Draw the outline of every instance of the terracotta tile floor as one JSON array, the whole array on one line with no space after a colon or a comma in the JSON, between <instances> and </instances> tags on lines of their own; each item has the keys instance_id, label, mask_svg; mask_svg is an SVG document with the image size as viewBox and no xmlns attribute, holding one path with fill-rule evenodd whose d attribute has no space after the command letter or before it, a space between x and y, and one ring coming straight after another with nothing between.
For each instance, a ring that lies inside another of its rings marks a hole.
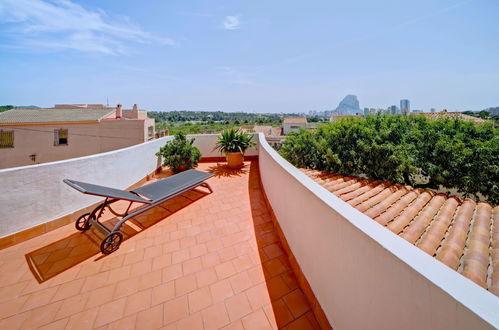
<instances>
[{"instance_id":1,"label":"terracotta tile floor","mask_svg":"<svg viewBox=\"0 0 499 330\"><path fill-rule=\"evenodd\" d=\"M88 328L111 329L269 329L273 328L304 329L319 328L309 304L300 289L276 234L260 188L257 161L245 163L245 168L236 171L227 169L222 163L201 163L198 169L212 172L216 176L208 181L214 190L213 194L207 194L203 188L195 189L137 217L123 228L126 238L119 250L107 257L97 251L102 235L92 229L84 233L76 232L72 224L0 251L0 329L34 328L53 329L81 329ZM115 222L108 211L108 223Z\"/></svg>"}]
</instances>

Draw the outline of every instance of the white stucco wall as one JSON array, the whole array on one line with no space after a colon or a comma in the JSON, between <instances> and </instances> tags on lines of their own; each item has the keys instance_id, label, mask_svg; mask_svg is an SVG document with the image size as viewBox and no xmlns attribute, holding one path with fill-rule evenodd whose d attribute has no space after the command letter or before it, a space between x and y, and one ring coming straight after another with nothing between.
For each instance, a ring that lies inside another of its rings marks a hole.
<instances>
[{"instance_id":1,"label":"white stucco wall","mask_svg":"<svg viewBox=\"0 0 499 330\"><path fill-rule=\"evenodd\" d=\"M221 155L217 150L213 150L219 134L205 134L201 135L188 135L187 138L195 138L194 145L200 149L202 153L202 157L225 157L225 155ZM253 148L251 148L246 151L245 156L253 156L258 155L257 145ZM256 133L252 133L254 141L258 144L258 136Z\"/></svg>"},{"instance_id":2,"label":"white stucco wall","mask_svg":"<svg viewBox=\"0 0 499 330\"><path fill-rule=\"evenodd\" d=\"M0 170L0 237L4 237L66 215L74 212L101 200L102 198L88 196L77 192L62 182L64 178L123 189L132 185L160 166L159 160L154 154L168 141L174 137L169 136L126 148L88 156L41 164L5 169ZM213 150L217 135L208 135L190 136L196 139L195 144L201 151L203 157L217 157L221 155ZM255 155L259 152L254 148L247 151L247 155Z\"/></svg>"},{"instance_id":3,"label":"white stucco wall","mask_svg":"<svg viewBox=\"0 0 499 330\"><path fill-rule=\"evenodd\" d=\"M487 329L499 327L499 298L474 283L389 231L335 196L302 173L277 154L260 134L259 141L259 160L260 174L264 189L292 251L334 329Z\"/></svg>"},{"instance_id":4,"label":"white stucco wall","mask_svg":"<svg viewBox=\"0 0 499 330\"><path fill-rule=\"evenodd\" d=\"M283 123L283 134L286 135L290 133L291 132L298 132L300 128L306 128L308 124L304 123Z\"/></svg>"}]
</instances>

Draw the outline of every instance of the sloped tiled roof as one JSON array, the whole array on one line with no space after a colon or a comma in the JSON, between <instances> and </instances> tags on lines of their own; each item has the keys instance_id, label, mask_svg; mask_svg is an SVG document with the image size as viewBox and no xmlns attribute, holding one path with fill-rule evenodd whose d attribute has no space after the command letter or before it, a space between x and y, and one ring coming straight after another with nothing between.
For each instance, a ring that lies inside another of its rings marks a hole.
<instances>
[{"instance_id":1,"label":"sloped tiled roof","mask_svg":"<svg viewBox=\"0 0 499 330\"><path fill-rule=\"evenodd\" d=\"M457 197L402 185L387 181L377 181L356 177L347 177L337 174L305 169L301 169L304 173L335 195L385 227L456 271L499 296L499 206L494 207L488 203L482 202L477 203L470 199L461 200Z\"/></svg>"},{"instance_id":2,"label":"sloped tiled roof","mask_svg":"<svg viewBox=\"0 0 499 330\"><path fill-rule=\"evenodd\" d=\"M241 131L246 132L251 132L262 133L267 137L278 137L282 135L281 132L281 127L264 126L258 125L250 126L252 125L247 125L245 126L241 126Z\"/></svg>"},{"instance_id":3,"label":"sloped tiled roof","mask_svg":"<svg viewBox=\"0 0 499 330\"><path fill-rule=\"evenodd\" d=\"M347 118L360 118L360 115L334 115L330 117L330 121L336 121Z\"/></svg>"},{"instance_id":4,"label":"sloped tiled roof","mask_svg":"<svg viewBox=\"0 0 499 330\"><path fill-rule=\"evenodd\" d=\"M307 123L307 118L305 117L286 117L283 119L283 123L291 124L298 123Z\"/></svg>"},{"instance_id":5,"label":"sloped tiled roof","mask_svg":"<svg viewBox=\"0 0 499 330\"><path fill-rule=\"evenodd\" d=\"M96 121L104 117L115 110L107 108L103 109L57 109L14 109L0 113L0 124L31 123L54 122L68 122L91 121Z\"/></svg>"},{"instance_id":6,"label":"sloped tiled roof","mask_svg":"<svg viewBox=\"0 0 499 330\"><path fill-rule=\"evenodd\" d=\"M437 112L433 113L414 113L410 115L419 115L424 116L428 119L459 119L467 121L471 121L473 122L482 124L487 122L486 120L458 112Z\"/></svg>"}]
</instances>

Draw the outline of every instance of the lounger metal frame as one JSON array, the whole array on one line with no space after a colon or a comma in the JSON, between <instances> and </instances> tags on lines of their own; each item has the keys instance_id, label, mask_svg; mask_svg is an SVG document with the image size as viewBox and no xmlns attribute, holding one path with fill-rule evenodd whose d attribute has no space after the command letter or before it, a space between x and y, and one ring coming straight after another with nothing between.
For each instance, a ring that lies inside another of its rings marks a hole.
<instances>
[{"instance_id":1,"label":"lounger metal frame","mask_svg":"<svg viewBox=\"0 0 499 330\"><path fill-rule=\"evenodd\" d=\"M93 226L106 236L102 242L100 248L104 254L109 254L117 250L123 239L120 229L123 224L129 219L155 207L185 192L200 186L208 189L211 194L213 191L209 184L204 181L194 183L179 190L169 194L156 200L148 200L144 199L138 194L133 191L127 191L139 197L135 200L129 200L130 203L125 212L121 214L112 209L111 204L127 199L106 197L105 200L93 209L90 213L86 213L79 217L75 224L76 228L81 231L85 231ZM106 207L111 213L118 217L123 217L114 226L112 230L109 229L102 223L99 220L103 213ZM80 191L84 191L80 187L71 180L65 179L63 181L70 186ZM132 205L134 202L146 205L130 213L129 212ZM85 192L86 194L105 197L102 195Z\"/></svg>"}]
</instances>

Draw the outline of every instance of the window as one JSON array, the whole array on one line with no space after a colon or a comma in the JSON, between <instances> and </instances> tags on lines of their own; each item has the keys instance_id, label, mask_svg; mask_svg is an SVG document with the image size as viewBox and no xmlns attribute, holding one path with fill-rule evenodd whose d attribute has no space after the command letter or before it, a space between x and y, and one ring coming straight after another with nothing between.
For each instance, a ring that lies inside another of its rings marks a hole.
<instances>
[{"instance_id":1,"label":"window","mask_svg":"<svg viewBox=\"0 0 499 330\"><path fill-rule=\"evenodd\" d=\"M0 130L0 148L13 148L14 146L14 131L6 131Z\"/></svg>"},{"instance_id":2,"label":"window","mask_svg":"<svg viewBox=\"0 0 499 330\"><path fill-rule=\"evenodd\" d=\"M54 144L55 146L64 145L68 145L68 130L66 129L58 129L54 130Z\"/></svg>"},{"instance_id":3,"label":"window","mask_svg":"<svg viewBox=\"0 0 499 330\"><path fill-rule=\"evenodd\" d=\"M153 137L154 132L154 128L153 126L149 126L148 129L148 137L151 138Z\"/></svg>"}]
</instances>

